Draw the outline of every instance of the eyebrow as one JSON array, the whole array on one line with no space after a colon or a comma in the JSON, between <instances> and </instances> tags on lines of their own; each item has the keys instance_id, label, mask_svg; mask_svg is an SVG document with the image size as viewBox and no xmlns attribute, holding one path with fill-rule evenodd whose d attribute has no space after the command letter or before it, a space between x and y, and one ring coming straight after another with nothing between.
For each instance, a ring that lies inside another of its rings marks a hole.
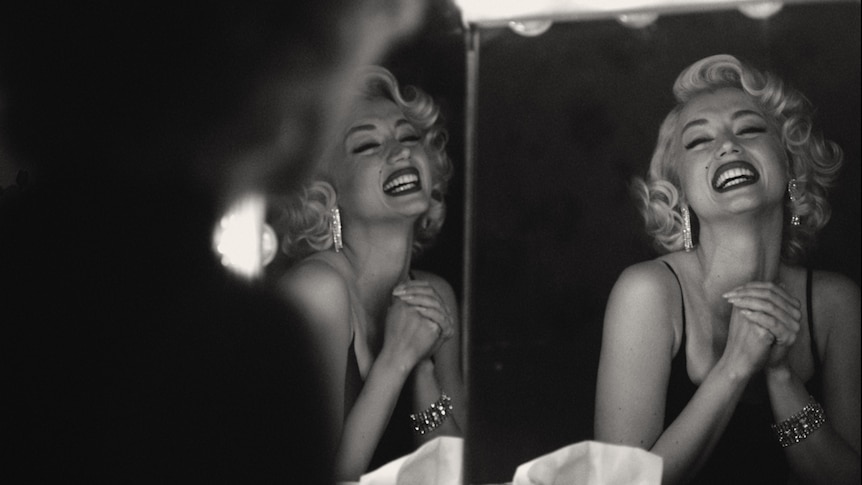
<instances>
[{"instance_id":1,"label":"eyebrow","mask_svg":"<svg viewBox=\"0 0 862 485\"><path fill-rule=\"evenodd\" d=\"M736 112L732 115L732 120L735 120L742 117L752 115L762 118L764 118L762 114L756 111L748 109L743 109L745 110L740 110Z\"/></svg>"},{"instance_id":2,"label":"eyebrow","mask_svg":"<svg viewBox=\"0 0 862 485\"><path fill-rule=\"evenodd\" d=\"M356 125L347 130L345 134L345 139L352 135L354 133L362 131L370 131L376 129L375 124L368 124ZM397 128L405 124L412 126L410 122L405 118L401 118L396 122L395 127Z\"/></svg>"},{"instance_id":3,"label":"eyebrow","mask_svg":"<svg viewBox=\"0 0 862 485\"><path fill-rule=\"evenodd\" d=\"M735 120L742 117L754 115L760 118L763 118L762 114L756 111L748 109L743 109L733 113L730 120ZM688 129L695 126L699 126L707 123L707 120L703 118L699 118L686 123L683 127L680 133L684 133Z\"/></svg>"},{"instance_id":4,"label":"eyebrow","mask_svg":"<svg viewBox=\"0 0 862 485\"><path fill-rule=\"evenodd\" d=\"M350 128L345 134L345 139L354 133L362 131L369 131L375 129L375 126L372 124L364 124L362 125L357 125Z\"/></svg>"}]
</instances>

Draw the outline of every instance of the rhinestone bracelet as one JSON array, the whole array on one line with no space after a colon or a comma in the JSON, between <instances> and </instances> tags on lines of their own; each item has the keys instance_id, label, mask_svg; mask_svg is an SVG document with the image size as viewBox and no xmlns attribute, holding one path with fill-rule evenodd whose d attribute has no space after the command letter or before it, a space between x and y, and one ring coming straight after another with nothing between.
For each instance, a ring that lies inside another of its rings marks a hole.
<instances>
[{"instance_id":1,"label":"rhinestone bracelet","mask_svg":"<svg viewBox=\"0 0 862 485\"><path fill-rule=\"evenodd\" d=\"M442 424L447 419L453 408L450 397L442 392L440 398L434 403L429 406L426 410L410 415L414 432L420 435L423 435L432 431Z\"/></svg>"},{"instance_id":2,"label":"rhinestone bracelet","mask_svg":"<svg viewBox=\"0 0 862 485\"><path fill-rule=\"evenodd\" d=\"M802 410L778 424L772 424L771 426L777 437L782 448L798 443L804 440L824 423L826 422L823 409L820 404L816 402L813 396L809 396L809 402Z\"/></svg>"}]
</instances>

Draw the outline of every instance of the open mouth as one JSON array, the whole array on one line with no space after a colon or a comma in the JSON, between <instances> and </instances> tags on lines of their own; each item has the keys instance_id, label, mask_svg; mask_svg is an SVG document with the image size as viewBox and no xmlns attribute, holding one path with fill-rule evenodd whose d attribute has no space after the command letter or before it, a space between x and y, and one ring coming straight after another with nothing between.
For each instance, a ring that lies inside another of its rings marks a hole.
<instances>
[{"instance_id":1,"label":"open mouth","mask_svg":"<svg viewBox=\"0 0 862 485\"><path fill-rule=\"evenodd\" d=\"M752 165L744 161L734 161L724 165L715 173L712 183L714 189L719 192L725 192L737 188L753 184L759 180L759 175Z\"/></svg>"},{"instance_id":2,"label":"open mouth","mask_svg":"<svg viewBox=\"0 0 862 485\"><path fill-rule=\"evenodd\" d=\"M384 183L383 188L384 193L390 196L399 196L415 192L421 190L421 184L418 170L412 167L408 167L394 172L388 177Z\"/></svg>"}]
</instances>

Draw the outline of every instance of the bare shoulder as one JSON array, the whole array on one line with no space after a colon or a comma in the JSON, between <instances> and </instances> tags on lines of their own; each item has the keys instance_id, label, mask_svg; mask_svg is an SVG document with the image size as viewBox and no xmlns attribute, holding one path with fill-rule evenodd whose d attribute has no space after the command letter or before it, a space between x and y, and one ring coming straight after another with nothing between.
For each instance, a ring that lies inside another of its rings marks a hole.
<instances>
[{"instance_id":1,"label":"bare shoulder","mask_svg":"<svg viewBox=\"0 0 862 485\"><path fill-rule=\"evenodd\" d=\"M334 265L325 259L312 256L296 263L278 280L278 287L283 296L301 312L313 320L324 320L329 321L338 320L343 321L349 306L349 291L345 275Z\"/></svg>"},{"instance_id":2,"label":"bare shoulder","mask_svg":"<svg viewBox=\"0 0 862 485\"><path fill-rule=\"evenodd\" d=\"M614 288L615 292L619 291L627 295L631 293L632 297L641 296L661 297L668 298L679 294L679 287L676 279L662 259L655 259L634 264L624 269L618 278Z\"/></svg>"},{"instance_id":3,"label":"bare shoulder","mask_svg":"<svg viewBox=\"0 0 862 485\"><path fill-rule=\"evenodd\" d=\"M457 298L451 285L447 280L436 274L430 272L419 270L413 270L412 273L415 279L419 280L426 281L434 288L451 308L449 309L454 309L457 301Z\"/></svg>"},{"instance_id":4,"label":"bare shoulder","mask_svg":"<svg viewBox=\"0 0 862 485\"><path fill-rule=\"evenodd\" d=\"M679 340L676 335L681 334L682 298L677 280L661 258L634 264L623 270L612 289L605 315L605 335L616 335L624 341L637 340L672 351L677 347Z\"/></svg>"},{"instance_id":5,"label":"bare shoulder","mask_svg":"<svg viewBox=\"0 0 862 485\"><path fill-rule=\"evenodd\" d=\"M815 325L826 327L827 335L834 335L836 331L846 336L849 332L859 335L860 317L860 286L847 276L835 272L823 271L814 271L812 277L812 302Z\"/></svg>"},{"instance_id":6,"label":"bare shoulder","mask_svg":"<svg viewBox=\"0 0 862 485\"><path fill-rule=\"evenodd\" d=\"M812 289L813 297L819 300L831 304L846 305L855 301L858 306L860 295L860 288L853 280L846 276L839 273L827 271L814 271L812 277Z\"/></svg>"},{"instance_id":7,"label":"bare shoulder","mask_svg":"<svg viewBox=\"0 0 862 485\"><path fill-rule=\"evenodd\" d=\"M322 258L310 257L298 262L288 269L279 280L280 287L301 291L313 289L315 293L322 292L331 292L346 291L346 283L343 275L333 264Z\"/></svg>"}]
</instances>

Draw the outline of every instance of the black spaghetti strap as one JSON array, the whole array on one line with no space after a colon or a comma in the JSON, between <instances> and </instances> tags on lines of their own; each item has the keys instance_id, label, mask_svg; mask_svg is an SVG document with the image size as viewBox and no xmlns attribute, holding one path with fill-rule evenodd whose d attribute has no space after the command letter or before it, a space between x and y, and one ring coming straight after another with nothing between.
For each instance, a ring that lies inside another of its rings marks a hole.
<instances>
[{"instance_id":1,"label":"black spaghetti strap","mask_svg":"<svg viewBox=\"0 0 862 485\"><path fill-rule=\"evenodd\" d=\"M813 300L812 295L812 290L813 270L808 267L806 277L806 306L808 323L810 344L815 370L815 375L820 375L821 363L815 337L813 319L813 311L812 304Z\"/></svg>"},{"instance_id":2,"label":"black spaghetti strap","mask_svg":"<svg viewBox=\"0 0 862 485\"><path fill-rule=\"evenodd\" d=\"M675 278L678 284L680 290L681 302L681 309L683 328L683 339L685 335L685 327L686 319L684 303L684 298L683 291L680 279L679 279L678 275L673 268L668 262L662 260L661 262L665 264Z\"/></svg>"}]
</instances>

